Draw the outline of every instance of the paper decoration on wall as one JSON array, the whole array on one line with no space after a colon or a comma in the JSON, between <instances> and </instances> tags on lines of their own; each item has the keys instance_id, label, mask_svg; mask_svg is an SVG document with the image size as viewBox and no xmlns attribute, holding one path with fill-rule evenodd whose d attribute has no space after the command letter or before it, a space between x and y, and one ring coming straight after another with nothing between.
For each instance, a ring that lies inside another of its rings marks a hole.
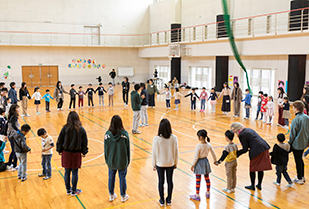
<instances>
[{"instance_id":1,"label":"paper decoration on wall","mask_svg":"<svg viewBox=\"0 0 309 209\"><path fill-rule=\"evenodd\" d=\"M92 64L95 64L96 63L95 60L92 60Z\"/></svg>"},{"instance_id":2,"label":"paper decoration on wall","mask_svg":"<svg viewBox=\"0 0 309 209\"><path fill-rule=\"evenodd\" d=\"M72 64L68 64L68 67L71 68L72 68Z\"/></svg>"},{"instance_id":3,"label":"paper decoration on wall","mask_svg":"<svg viewBox=\"0 0 309 209\"><path fill-rule=\"evenodd\" d=\"M95 68L98 66L95 64L92 65L94 69Z\"/></svg>"},{"instance_id":4,"label":"paper decoration on wall","mask_svg":"<svg viewBox=\"0 0 309 209\"><path fill-rule=\"evenodd\" d=\"M1 69L2 73L2 79L10 79L11 78L10 69L11 71L11 66L9 65L6 67Z\"/></svg>"},{"instance_id":5,"label":"paper decoration on wall","mask_svg":"<svg viewBox=\"0 0 309 209\"><path fill-rule=\"evenodd\" d=\"M88 68L90 69L91 68L91 64L88 64Z\"/></svg>"},{"instance_id":6,"label":"paper decoration on wall","mask_svg":"<svg viewBox=\"0 0 309 209\"><path fill-rule=\"evenodd\" d=\"M81 68L83 66L80 64L78 64L78 68Z\"/></svg>"},{"instance_id":7,"label":"paper decoration on wall","mask_svg":"<svg viewBox=\"0 0 309 209\"><path fill-rule=\"evenodd\" d=\"M234 76L233 83L234 85L237 81L238 83L238 76Z\"/></svg>"},{"instance_id":8,"label":"paper decoration on wall","mask_svg":"<svg viewBox=\"0 0 309 209\"><path fill-rule=\"evenodd\" d=\"M76 59L72 59L72 63L75 63L76 61Z\"/></svg>"},{"instance_id":9,"label":"paper decoration on wall","mask_svg":"<svg viewBox=\"0 0 309 209\"><path fill-rule=\"evenodd\" d=\"M233 76L231 75L230 74L228 84L230 87L233 86Z\"/></svg>"},{"instance_id":10,"label":"paper decoration on wall","mask_svg":"<svg viewBox=\"0 0 309 209\"><path fill-rule=\"evenodd\" d=\"M68 68L80 68L78 69L85 68L83 69L87 68L89 69L93 68L95 69L106 68L106 65L104 64L100 65L102 64L96 63L97 62L93 59L94 60L90 59L74 59L76 58L72 59L72 63L68 64Z\"/></svg>"},{"instance_id":11,"label":"paper decoration on wall","mask_svg":"<svg viewBox=\"0 0 309 209\"><path fill-rule=\"evenodd\" d=\"M306 85L309 85L309 81L306 81Z\"/></svg>"},{"instance_id":12,"label":"paper decoration on wall","mask_svg":"<svg viewBox=\"0 0 309 209\"><path fill-rule=\"evenodd\" d=\"M106 67L104 63L102 66L102 68L105 68Z\"/></svg>"},{"instance_id":13,"label":"paper decoration on wall","mask_svg":"<svg viewBox=\"0 0 309 209\"><path fill-rule=\"evenodd\" d=\"M82 67L85 68L86 68L86 64L84 63Z\"/></svg>"},{"instance_id":14,"label":"paper decoration on wall","mask_svg":"<svg viewBox=\"0 0 309 209\"><path fill-rule=\"evenodd\" d=\"M281 87L284 89L285 89L285 81L281 80L278 80L278 88Z\"/></svg>"},{"instance_id":15,"label":"paper decoration on wall","mask_svg":"<svg viewBox=\"0 0 309 209\"><path fill-rule=\"evenodd\" d=\"M97 66L97 68L98 70L101 66L99 63Z\"/></svg>"},{"instance_id":16,"label":"paper decoration on wall","mask_svg":"<svg viewBox=\"0 0 309 209\"><path fill-rule=\"evenodd\" d=\"M91 64L91 59L88 59L87 63L88 61L88 64Z\"/></svg>"},{"instance_id":17,"label":"paper decoration on wall","mask_svg":"<svg viewBox=\"0 0 309 209\"><path fill-rule=\"evenodd\" d=\"M83 63L86 63L86 59L83 59Z\"/></svg>"}]
</instances>

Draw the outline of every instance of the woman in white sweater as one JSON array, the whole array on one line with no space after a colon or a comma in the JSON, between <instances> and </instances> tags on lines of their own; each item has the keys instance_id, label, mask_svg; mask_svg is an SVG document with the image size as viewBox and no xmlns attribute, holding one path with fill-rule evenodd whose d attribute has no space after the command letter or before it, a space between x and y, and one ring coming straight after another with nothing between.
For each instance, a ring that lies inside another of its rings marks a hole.
<instances>
[{"instance_id":1,"label":"woman in white sweater","mask_svg":"<svg viewBox=\"0 0 309 209\"><path fill-rule=\"evenodd\" d=\"M168 187L168 195L166 199L166 204L171 205L172 194L173 188L173 171L177 168L178 158L178 144L177 137L172 134L172 130L170 122L166 119L162 119L159 126L158 135L154 137L153 142L152 153L152 157L153 171L157 171L158 175L159 183L158 182L159 192L160 197L159 204L163 207L165 203L164 196L164 177L166 172Z\"/></svg>"}]
</instances>

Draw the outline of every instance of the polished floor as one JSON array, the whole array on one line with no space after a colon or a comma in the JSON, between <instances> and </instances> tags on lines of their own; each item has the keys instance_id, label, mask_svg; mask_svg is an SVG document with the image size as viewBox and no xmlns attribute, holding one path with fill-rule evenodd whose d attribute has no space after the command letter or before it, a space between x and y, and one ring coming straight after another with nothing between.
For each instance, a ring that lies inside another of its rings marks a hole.
<instances>
[{"instance_id":1,"label":"polished floor","mask_svg":"<svg viewBox=\"0 0 309 209\"><path fill-rule=\"evenodd\" d=\"M108 99L106 95L105 100L105 107L98 107L98 97L94 96L96 108L92 108L76 109L87 132L89 140L89 153L83 160L82 170L80 168L78 186L83 192L77 197L67 197L64 182L64 171L61 167L61 159L54 149L52 161L53 171L51 180L44 181L37 176L41 171L41 151L40 140L36 135L37 129L44 127L53 138L55 142L69 112L68 108L69 96L65 96L64 111L57 111L55 101L51 103L51 113L44 113L44 102L40 107L41 115L36 115L33 101L30 101L29 110L30 117L19 119L21 123L28 123L32 128L32 132L27 137L27 143L32 149L32 153L28 155L28 181L22 182L17 179L17 172L8 171L0 173L0 207L4 209L11 208L132 208L161 208L158 204L157 175L152 169L151 161L152 141L157 132L158 124L162 118L167 118L171 121L174 134L178 137L179 145L179 162L178 167L174 174L174 190L172 202L172 206L164 206L168 208L213 208L217 209L224 208L307 208L309 189L308 183L290 188L285 187L286 183L283 178L281 186L276 186L272 183L276 178L274 169L265 173L262 191L251 192L243 188L250 183L248 168L249 162L247 153L238 159L237 176L237 188L235 194L228 194L222 191L226 184L225 168L224 163L217 167L211 166L212 172L210 176L211 182L211 196L208 200L202 195L200 202L190 200L188 196L195 193L195 176L190 170L194 155L194 149L198 142L196 135L197 130L203 128L207 130L211 139L211 143L219 159L226 143L224 133L233 121L238 121L249 127L255 129L272 147L276 141L276 136L279 132L289 136L289 131L276 125L277 116L272 126L254 120L256 107L252 108L250 121L233 117L231 112L228 116L222 115L220 103L216 106L216 114L211 113L210 105L207 104L205 113L200 113L198 104L198 111L190 111L189 98L182 98L179 112L175 110L174 103L171 109L166 109L164 95L157 96L155 109L148 109L149 121L149 126L138 129L143 133L139 135L131 135L133 113L130 107L124 108L120 86L116 86L114 102L114 107L107 107ZM116 114L121 115L125 128L130 134L132 160L128 169L127 182L128 187L127 192L131 198L126 202L121 204L119 190L119 182L117 177L115 193L119 196L112 204L108 200L108 170L104 158L104 135L109 126L111 117ZM293 179L296 173L294 160L291 154L288 167L290 175ZM308 159L305 159L305 176L309 178ZM201 194L205 193L206 189L205 180L201 182ZM235 137L235 142L239 145L239 140ZM255 98L252 104L257 104ZM8 153L4 157L8 160ZM208 158L212 164L212 157ZM188 92L183 90L183 94Z\"/></svg>"}]
</instances>

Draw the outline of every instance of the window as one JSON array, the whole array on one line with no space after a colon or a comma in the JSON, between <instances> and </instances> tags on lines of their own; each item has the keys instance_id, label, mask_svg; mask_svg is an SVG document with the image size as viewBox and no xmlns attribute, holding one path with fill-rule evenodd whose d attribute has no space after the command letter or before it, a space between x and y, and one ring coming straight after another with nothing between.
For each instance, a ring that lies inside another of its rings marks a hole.
<instances>
[{"instance_id":1,"label":"window","mask_svg":"<svg viewBox=\"0 0 309 209\"><path fill-rule=\"evenodd\" d=\"M258 95L258 91L262 91L270 95L274 96L275 76L275 70L267 69L250 69L252 70L247 70L248 74L248 77L251 89L254 95ZM247 89L248 88L247 85L245 71L243 74L243 90Z\"/></svg>"},{"instance_id":2,"label":"window","mask_svg":"<svg viewBox=\"0 0 309 209\"><path fill-rule=\"evenodd\" d=\"M162 79L164 83L166 83L171 80L170 75L170 67L168 66L155 66L155 70L156 68L158 72L158 77Z\"/></svg>"},{"instance_id":3,"label":"window","mask_svg":"<svg viewBox=\"0 0 309 209\"><path fill-rule=\"evenodd\" d=\"M207 89L211 89L212 87L212 72L211 68L207 67L190 67L189 74L189 82L188 82L191 87L196 87L200 88L204 87Z\"/></svg>"}]
</instances>

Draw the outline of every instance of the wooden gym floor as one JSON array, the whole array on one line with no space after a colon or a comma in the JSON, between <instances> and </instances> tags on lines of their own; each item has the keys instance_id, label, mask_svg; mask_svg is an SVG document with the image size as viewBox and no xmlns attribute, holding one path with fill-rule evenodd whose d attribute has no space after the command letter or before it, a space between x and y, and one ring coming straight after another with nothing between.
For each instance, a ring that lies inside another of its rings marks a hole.
<instances>
[{"instance_id":1,"label":"wooden gym floor","mask_svg":"<svg viewBox=\"0 0 309 209\"><path fill-rule=\"evenodd\" d=\"M27 137L27 143L32 149L32 153L28 155L28 180L22 183L17 178L17 172L0 172L0 202L1 208L88 208L161 208L158 204L157 173L152 171L151 156L153 137L157 134L158 124L162 118L167 118L171 121L174 134L178 137L179 145L179 161L178 168L174 174L174 190L171 208L274 208L306 208L308 202L309 184L296 185L292 188L285 188L286 181L282 178L282 184L279 188L272 183L276 178L274 169L265 173L262 191L251 192L243 188L250 183L248 168L249 162L247 153L238 159L237 178L237 188L235 194L226 194L221 189L226 187L226 179L224 163L217 167L212 164L211 183L211 197L207 201L203 195L200 202L191 201L188 196L195 193L195 177L190 168L194 155L194 149L198 142L196 135L197 130L205 128L208 132L218 159L226 144L224 133L233 121L239 121L246 126L255 129L272 147L276 141L276 135L284 132L288 138L289 131L276 125L270 126L254 120L257 107L253 107L250 120L245 120L241 118L233 118L231 113L227 116L222 115L219 103L215 114L211 114L210 105L207 104L205 113L198 112L201 104L197 103L198 111L191 112L188 98L182 98L179 112L174 110L174 103L171 110L166 109L164 95L158 95L155 109L148 109L149 121L149 126L138 129L143 133L139 135L131 135L133 113L130 107L125 109L122 100L121 88L118 84L115 90L114 107L107 107L108 99L105 95L105 107L98 107L98 96L94 97L96 107L88 109L87 104L82 110L76 109L87 132L89 140L89 152L86 158L83 158L83 165L79 172L78 188L83 190L82 194L76 197L67 196L64 184L64 171L61 167L61 159L55 149L52 160L53 171L51 180L44 181L37 176L41 171L41 150L40 139L35 135L38 129L43 126L53 138L56 144L58 134L67 119L69 96L65 96L64 111L57 111L55 101L51 102L51 113L46 114L44 110L45 106L44 101L40 107L41 115L36 115L32 99L29 103L29 111L30 117L24 118L20 117L21 124L29 123L33 131ZM128 169L127 182L127 193L131 196L127 202L121 203L119 195L119 181L117 176L115 188L118 197L112 204L108 200L108 169L104 159L104 135L109 126L110 118L116 114L121 115L125 128L130 133L131 149L131 163ZM294 178L296 173L294 160L291 153L288 166L290 177ZM206 189L204 180L201 182L201 194L205 193ZM306 165L305 174L308 178L309 169ZM42 97L46 88L41 89ZM234 141L239 144L237 136ZM256 105L256 97L252 102ZM304 164L309 164L306 158ZM8 160L8 153L4 157ZM214 163L211 156L210 163ZM277 122L277 116L273 121ZM30 89L31 94L34 89Z\"/></svg>"}]
</instances>

